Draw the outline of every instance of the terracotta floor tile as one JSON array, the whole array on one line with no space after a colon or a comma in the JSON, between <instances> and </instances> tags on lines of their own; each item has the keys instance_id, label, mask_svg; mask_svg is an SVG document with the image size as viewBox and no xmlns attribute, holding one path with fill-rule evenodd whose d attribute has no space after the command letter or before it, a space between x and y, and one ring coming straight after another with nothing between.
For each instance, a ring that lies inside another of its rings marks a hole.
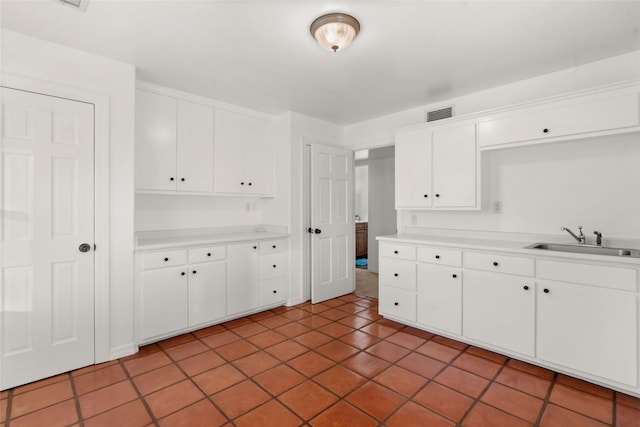
<instances>
[{"instance_id":1,"label":"terracotta floor tile","mask_svg":"<svg viewBox=\"0 0 640 427\"><path fill-rule=\"evenodd\" d=\"M549 380L553 380L555 376L554 372L546 369L517 360L512 359L507 362L507 366L545 379Z\"/></svg>"},{"instance_id":2,"label":"terracotta floor tile","mask_svg":"<svg viewBox=\"0 0 640 427\"><path fill-rule=\"evenodd\" d=\"M497 383L493 383L481 398L482 401L503 411L516 416L532 423L536 423L543 405L543 401L539 399Z\"/></svg>"},{"instance_id":3,"label":"terracotta floor tile","mask_svg":"<svg viewBox=\"0 0 640 427\"><path fill-rule=\"evenodd\" d=\"M12 419L10 422L11 427L37 427L41 426L54 427L60 427L67 426L79 420L74 400L67 400L48 407L28 414L21 417Z\"/></svg>"},{"instance_id":4,"label":"terracotta floor tile","mask_svg":"<svg viewBox=\"0 0 640 427\"><path fill-rule=\"evenodd\" d=\"M392 366L374 378L375 381L409 398L427 383L427 379L402 368L396 366Z\"/></svg>"},{"instance_id":5,"label":"terracotta floor tile","mask_svg":"<svg viewBox=\"0 0 640 427\"><path fill-rule=\"evenodd\" d=\"M359 352L359 350L355 348L350 346L343 342L338 340L334 340L315 349L317 352L337 362L339 362Z\"/></svg>"},{"instance_id":6,"label":"terracotta floor tile","mask_svg":"<svg viewBox=\"0 0 640 427\"><path fill-rule=\"evenodd\" d=\"M229 364L226 364L193 377L193 381L208 395L211 395L229 387L246 379L246 376L236 368Z\"/></svg>"},{"instance_id":7,"label":"terracotta floor tile","mask_svg":"<svg viewBox=\"0 0 640 427\"><path fill-rule=\"evenodd\" d=\"M146 356L124 362L125 367L131 376L135 376L158 368L170 364L171 362L170 358L162 352L156 352Z\"/></svg>"},{"instance_id":8,"label":"terracotta floor tile","mask_svg":"<svg viewBox=\"0 0 640 427\"><path fill-rule=\"evenodd\" d=\"M226 362L219 355L212 350L207 351L180 361L177 364L190 376L194 376L198 374L222 365Z\"/></svg>"},{"instance_id":9,"label":"terracotta floor tile","mask_svg":"<svg viewBox=\"0 0 640 427\"><path fill-rule=\"evenodd\" d=\"M337 298L343 301L350 302L355 302L365 297L361 297L352 293L353 294L347 294Z\"/></svg>"},{"instance_id":10,"label":"terracotta floor tile","mask_svg":"<svg viewBox=\"0 0 640 427\"><path fill-rule=\"evenodd\" d=\"M109 410L138 398L138 395L129 381L125 381L94 391L79 397L79 402L83 417L88 418Z\"/></svg>"},{"instance_id":11,"label":"terracotta floor tile","mask_svg":"<svg viewBox=\"0 0 640 427\"><path fill-rule=\"evenodd\" d=\"M378 425L378 422L365 413L342 401L340 401L310 421L310 425L314 427L374 427Z\"/></svg>"},{"instance_id":12,"label":"terracotta floor tile","mask_svg":"<svg viewBox=\"0 0 640 427\"><path fill-rule=\"evenodd\" d=\"M361 298L355 301L354 300L354 304L369 308L372 307L376 307L377 309L378 304L378 300L374 298L368 297L364 298Z\"/></svg>"},{"instance_id":13,"label":"terracotta floor tile","mask_svg":"<svg viewBox=\"0 0 640 427\"><path fill-rule=\"evenodd\" d=\"M126 424L129 427L143 427L147 425L152 421L146 409L140 400L136 400L103 413L97 416L84 421L84 427L109 427Z\"/></svg>"},{"instance_id":14,"label":"terracotta floor tile","mask_svg":"<svg viewBox=\"0 0 640 427\"><path fill-rule=\"evenodd\" d=\"M527 422L499 410L483 404L478 402L472 409L461 425L465 427L533 427L533 424Z\"/></svg>"},{"instance_id":15,"label":"terracotta floor tile","mask_svg":"<svg viewBox=\"0 0 640 427\"><path fill-rule=\"evenodd\" d=\"M351 370L339 365L338 365L314 377L314 381L315 381L339 396L342 397L344 396L368 380L366 378Z\"/></svg>"},{"instance_id":16,"label":"terracotta floor tile","mask_svg":"<svg viewBox=\"0 0 640 427\"><path fill-rule=\"evenodd\" d=\"M186 377L176 365L172 364L138 376L132 380L142 395L146 395L152 393L170 385L183 381Z\"/></svg>"},{"instance_id":17,"label":"terracotta floor tile","mask_svg":"<svg viewBox=\"0 0 640 427\"><path fill-rule=\"evenodd\" d=\"M354 314L367 309L363 307L352 303L348 303L342 305L338 307L338 311L339 310L352 314Z\"/></svg>"},{"instance_id":18,"label":"terracotta floor tile","mask_svg":"<svg viewBox=\"0 0 640 427\"><path fill-rule=\"evenodd\" d=\"M430 379L434 377L447 365L440 361L428 357L418 353L412 352L395 364Z\"/></svg>"},{"instance_id":19,"label":"terracotta floor tile","mask_svg":"<svg viewBox=\"0 0 640 427\"><path fill-rule=\"evenodd\" d=\"M390 362L393 363L399 360L408 354L410 350L395 344L386 341L382 341L365 350L367 352Z\"/></svg>"},{"instance_id":20,"label":"terracotta floor tile","mask_svg":"<svg viewBox=\"0 0 640 427\"><path fill-rule=\"evenodd\" d=\"M371 323L372 321L368 319L354 315L350 315L336 321L339 323L352 328L357 329L361 328Z\"/></svg>"},{"instance_id":21,"label":"terracotta floor tile","mask_svg":"<svg viewBox=\"0 0 640 427\"><path fill-rule=\"evenodd\" d=\"M390 327L399 330L403 329L407 326L403 324L386 318L381 318L377 323L381 325Z\"/></svg>"},{"instance_id":22,"label":"terracotta floor tile","mask_svg":"<svg viewBox=\"0 0 640 427\"><path fill-rule=\"evenodd\" d=\"M208 336L201 339L201 341L209 347L213 349L241 340L241 337L230 331L226 330L225 331Z\"/></svg>"},{"instance_id":23,"label":"terracotta floor tile","mask_svg":"<svg viewBox=\"0 0 640 427\"><path fill-rule=\"evenodd\" d=\"M280 395L278 399L304 420L309 420L335 402L338 399L334 395L319 385L311 381L307 381Z\"/></svg>"},{"instance_id":24,"label":"terracotta floor tile","mask_svg":"<svg viewBox=\"0 0 640 427\"><path fill-rule=\"evenodd\" d=\"M397 330L391 327L382 325L376 322L368 325L360 329L362 331L371 335L373 335L379 338L385 338L397 332Z\"/></svg>"},{"instance_id":25,"label":"terracotta floor tile","mask_svg":"<svg viewBox=\"0 0 640 427\"><path fill-rule=\"evenodd\" d=\"M284 317L280 315L277 315L261 320L260 319L259 323L264 326L271 329L279 327L292 322L292 320Z\"/></svg>"},{"instance_id":26,"label":"terracotta floor tile","mask_svg":"<svg viewBox=\"0 0 640 427\"><path fill-rule=\"evenodd\" d=\"M310 348L315 348L328 342L334 339L333 338L325 334L313 330L298 336L294 338L295 341Z\"/></svg>"},{"instance_id":27,"label":"terracotta floor tile","mask_svg":"<svg viewBox=\"0 0 640 427\"><path fill-rule=\"evenodd\" d=\"M153 343L154 344L149 344L139 347L138 352L120 359L121 363L123 360L124 362L141 358L148 356L155 353L162 352L162 348L157 344Z\"/></svg>"},{"instance_id":28,"label":"terracotta floor tile","mask_svg":"<svg viewBox=\"0 0 640 427\"><path fill-rule=\"evenodd\" d=\"M640 409L620 404L616 405L616 427L640 427Z\"/></svg>"},{"instance_id":29,"label":"terracotta floor tile","mask_svg":"<svg viewBox=\"0 0 640 427\"><path fill-rule=\"evenodd\" d=\"M243 358L235 360L233 364L248 376L250 377L266 370L280 364L280 361L263 351L259 351Z\"/></svg>"},{"instance_id":30,"label":"terracotta floor tile","mask_svg":"<svg viewBox=\"0 0 640 427\"><path fill-rule=\"evenodd\" d=\"M346 312L338 309L330 309L320 313L320 316L322 316L333 321L336 321L346 317L350 314Z\"/></svg>"},{"instance_id":31,"label":"terracotta floor tile","mask_svg":"<svg viewBox=\"0 0 640 427\"><path fill-rule=\"evenodd\" d=\"M547 379L529 374L528 373L511 368L505 367L498 376L495 381L513 388L535 396L541 398L545 398L551 385L551 381Z\"/></svg>"},{"instance_id":32,"label":"terracotta floor tile","mask_svg":"<svg viewBox=\"0 0 640 427\"><path fill-rule=\"evenodd\" d=\"M199 340L195 340L189 342L171 347L165 350L165 351L173 360L178 361L192 356L209 350L210 349Z\"/></svg>"},{"instance_id":33,"label":"terracotta floor tile","mask_svg":"<svg viewBox=\"0 0 640 427\"><path fill-rule=\"evenodd\" d=\"M249 341L253 344L261 348L266 348L278 343L285 341L288 338L274 331L269 330L252 336L247 339Z\"/></svg>"},{"instance_id":34,"label":"terracotta floor tile","mask_svg":"<svg viewBox=\"0 0 640 427\"><path fill-rule=\"evenodd\" d=\"M326 305L325 306L334 308L338 306L340 306L346 304L346 302L337 298L336 299L326 300L328 301L324 301L320 304Z\"/></svg>"},{"instance_id":35,"label":"terracotta floor tile","mask_svg":"<svg viewBox=\"0 0 640 427\"><path fill-rule=\"evenodd\" d=\"M428 340L432 339L435 335L432 333L419 329L412 327L407 326L401 331L427 340Z\"/></svg>"},{"instance_id":36,"label":"terracotta floor tile","mask_svg":"<svg viewBox=\"0 0 640 427\"><path fill-rule=\"evenodd\" d=\"M612 400L614 396L614 392L610 389L605 388L579 379L568 376L563 374L559 374L556 379L556 383L566 385L576 389L590 393L606 399Z\"/></svg>"},{"instance_id":37,"label":"terracotta floor tile","mask_svg":"<svg viewBox=\"0 0 640 427\"><path fill-rule=\"evenodd\" d=\"M272 311L263 311L265 312L260 312L249 316L249 320L250 319L257 322L261 320L275 315L274 314Z\"/></svg>"},{"instance_id":38,"label":"terracotta floor tile","mask_svg":"<svg viewBox=\"0 0 640 427\"><path fill-rule=\"evenodd\" d=\"M287 361L308 351L310 351L307 348L291 340L274 345L266 349L266 351L282 361Z\"/></svg>"},{"instance_id":39,"label":"terracotta floor tile","mask_svg":"<svg viewBox=\"0 0 640 427\"><path fill-rule=\"evenodd\" d=\"M73 394L70 381L67 378L65 381L59 382L43 387L32 390L13 397L11 405L11 417L15 418L26 414L46 407L65 400L72 398Z\"/></svg>"},{"instance_id":40,"label":"terracotta floor tile","mask_svg":"<svg viewBox=\"0 0 640 427\"><path fill-rule=\"evenodd\" d=\"M215 351L226 360L231 361L238 359L253 353L257 352L259 349L248 341L242 340L216 348Z\"/></svg>"},{"instance_id":41,"label":"terracotta floor tile","mask_svg":"<svg viewBox=\"0 0 640 427\"><path fill-rule=\"evenodd\" d=\"M190 333L180 335L172 338L161 341L157 343L162 349L166 349L178 345L187 343L195 340L196 339L194 335Z\"/></svg>"},{"instance_id":42,"label":"terracotta floor tile","mask_svg":"<svg viewBox=\"0 0 640 427\"><path fill-rule=\"evenodd\" d=\"M74 383L77 394L82 395L95 390L124 380L127 378L125 372L119 364L117 365L113 365L103 369L93 371L80 376L74 377Z\"/></svg>"},{"instance_id":43,"label":"terracotta floor tile","mask_svg":"<svg viewBox=\"0 0 640 427\"><path fill-rule=\"evenodd\" d=\"M302 324L310 328L318 328L328 324L332 323L332 321L326 318L319 316L312 316L298 321L298 323Z\"/></svg>"},{"instance_id":44,"label":"terracotta floor tile","mask_svg":"<svg viewBox=\"0 0 640 427\"><path fill-rule=\"evenodd\" d=\"M424 344L416 349L416 351L430 357L441 361L447 363L449 363L462 352L460 351L433 341L429 341Z\"/></svg>"},{"instance_id":45,"label":"terracotta floor tile","mask_svg":"<svg viewBox=\"0 0 640 427\"><path fill-rule=\"evenodd\" d=\"M156 418L162 418L190 405L205 397L199 389L189 380L186 380L170 386L149 395L145 399Z\"/></svg>"},{"instance_id":46,"label":"terracotta floor tile","mask_svg":"<svg viewBox=\"0 0 640 427\"><path fill-rule=\"evenodd\" d=\"M300 309L293 309L281 314L283 315L282 316L292 320L300 320L310 316L312 315L310 313Z\"/></svg>"},{"instance_id":47,"label":"terracotta floor tile","mask_svg":"<svg viewBox=\"0 0 640 427\"><path fill-rule=\"evenodd\" d=\"M357 330L342 336L338 339L348 344L361 350L365 349L380 341L380 338L368 334Z\"/></svg>"},{"instance_id":48,"label":"terracotta floor tile","mask_svg":"<svg viewBox=\"0 0 640 427\"><path fill-rule=\"evenodd\" d=\"M462 351L466 350L469 346L470 345L458 341L441 336L437 335L435 335L432 339L432 341L436 342L455 349L458 350Z\"/></svg>"},{"instance_id":49,"label":"terracotta floor tile","mask_svg":"<svg viewBox=\"0 0 640 427\"><path fill-rule=\"evenodd\" d=\"M252 379L270 393L276 396L306 380L305 377L293 369L285 365L279 365L256 376Z\"/></svg>"},{"instance_id":50,"label":"terracotta floor tile","mask_svg":"<svg viewBox=\"0 0 640 427\"><path fill-rule=\"evenodd\" d=\"M265 404L255 409L235 420L235 425L239 427L294 427L299 426L303 423L299 418L281 404L275 400L271 400Z\"/></svg>"},{"instance_id":51,"label":"terracotta floor tile","mask_svg":"<svg viewBox=\"0 0 640 427\"><path fill-rule=\"evenodd\" d=\"M309 312L314 314L318 314L324 311L331 309L332 308L321 304L310 304L312 305L303 306L302 309Z\"/></svg>"},{"instance_id":52,"label":"terracotta floor tile","mask_svg":"<svg viewBox=\"0 0 640 427\"><path fill-rule=\"evenodd\" d=\"M549 403L545 409L543 416L540 422L540 427L605 427L605 424L577 413Z\"/></svg>"},{"instance_id":53,"label":"terracotta floor tile","mask_svg":"<svg viewBox=\"0 0 640 427\"><path fill-rule=\"evenodd\" d=\"M160 420L159 419L160 426L165 427L214 427L224 425L227 419L210 401L205 399L199 401Z\"/></svg>"},{"instance_id":54,"label":"terracotta floor tile","mask_svg":"<svg viewBox=\"0 0 640 427\"><path fill-rule=\"evenodd\" d=\"M397 345L404 347L408 349L413 350L426 342L426 340L411 334L407 333L403 331L400 331L386 338L386 340Z\"/></svg>"},{"instance_id":55,"label":"terracotta floor tile","mask_svg":"<svg viewBox=\"0 0 640 427\"><path fill-rule=\"evenodd\" d=\"M373 382L368 382L347 396L346 400L353 405L371 415L380 421L385 419L406 401L402 396L388 389Z\"/></svg>"},{"instance_id":56,"label":"terracotta floor tile","mask_svg":"<svg viewBox=\"0 0 640 427\"><path fill-rule=\"evenodd\" d=\"M345 335L354 331L354 329L345 325L335 322L333 322L320 327L317 330L332 337L337 338L341 337Z\"/></svg>"},{"instance_id":57,"label":"terracotta floor tile","mask_svg":"<svg viewBox=\"0 0 640 427\"><path fill-rule=\"evenodd\" d=\"M235 418L243 414L269 400L270 396L255 384L251 381L247 380L214 395L212 399L229 418Z\"/></svg>"},{"instance_id":58,"label":"terracotta floor tile","mask_svg":"<svg viewBox=\"0 0 640 427\"><path fill-rule=\"evenodd\" d=\"M4 424L7 418L8 400L7 398L2 398L4 399L0 399L0 424Z\"/></svg>"},{"instance_id":59,"label":"terracotta floor tile","mask_svg":"<svg viewBox=\"0 0 640 427\"><path fill-rule=\"evenodd\" d=\"M612 420L613 402L609 400L560 384L555 383L549 401L553 403L566 408L610 424Z\"/></svg>"},{"instance_id":60,"label":"terracotta floor tile","mask_svg":"<svg viewBox=\"0 0 640 427\"><path fill-rule=\"evenodd\" d=\"M395 413L385 424L387 427L422 427L426 426L433 427L453 427L456 425L448 420L412 402L408 402Z\"/></svg>"},{"instance_id":61,"label":"terracotta floor tile","mask_svg":"<svg viewBox=\"0 0 640 427\"><path fill-rule=\"evenodd\" d=\"M287 364L289 365L308 377L312 377L317 374L335 365L335 362L321 355L314 352L309 352L288 361Z\"/></svg>"},{"instance_id":62,"label":"terracotta floor tile","mask_svg":"<svg viewBox=\"0 0 640 427\"><path fill-rule=\"evenodd\" d=\"M243 318L239 318L229 321L228 321L222 324L225 328L232 329L242 325L247 324L252 322L252 320L247 317L241 317Z\"/></svg>"},{"instance_id":63,"label":"terracotta floor tile","mask_svg":"<svg viewBox=\"0 0 640 427\"><path fill-rule=\"evenodd\" d=\"M310 331L311 329L306 326L296 322L293 322L279 327L275 329L275 331L287 337L292 338L302 334Z\"/></svg>"},{"instance_id":64,"label":"terracotta floor tile","mask_svg":"<svg viewBox=\"0 0 640 427\"><path fill-rule=\"evenodd\" d=\"M341 363L342 365L366 377L371 378L390 366L390 363L381 359L364 352L361 352Z\"/></svg>"},{"instance_id":65,"label":"terracotta floor tile","mask_svg":"<svg viewBox=\"0 0 640 427\"><path fill-rule=\"evenodd\" d=\"M240 326L233 329L234 333L244 338L247 338L254 335L267 331L267 327L255 322L251 322Z\"/></svg>"},{"instance_id":66,"label":"terracotta floor tile","mask_svg":"<svg viewBox=\"0 0 640 427\"><path fill-rule=\"evenodd\" d=\"M634 397L623 393L617 392L616 394L616 398L617 402L638 409L640 409L640 398Z\"/></svg>"},{"instance_id":67,"label":"terracotta floor tile","mask_svg":"<svg viewBox=\"0 0 640 427\"><path fill-rule=\"evenodd\" d=\"M471 346L466 349L466 351L464 352L478 356L502 365L508 360L508 357L497 353L474 346Z\"/></svg>"},{"instance_id":68,"label":"terracotta floor tile","mask_svg":"<svg viewBox=\"0 0 640 427\"><path fill-rule=\"evenodd\" d=\"M214 325L209 327L192 332L193 335L198 338L201 339L208 336L226 331L226 329L221 325Z\"/></svg>"},{"instance_id":69,"label":"terracotta floor tile","mask_svg":"<svg viewBox=\"0 0 640 427\"><path fill-rule=\"evenodd\" d=\"M462 353L452 364L452 365L464 370L485 378L490 379L494 378L496 374L501 370L502 365L480 357L466 353Z\"/></svg>"},{"instance_id":70,"label":"terracotta floor tile","mask_svg":"<svg viewBox=\"0 0 640 427\"><path fill-rule=\"evenodd\" d=\"M465 371L449 366L434 379L439 383L447 386L457 391L473 397L478 397L490 382L485 379Z\"/></svg>"},{"instance_id":71,"label":"terracotta floor tile","mask_svg":"<svg viewBox=\"0 0 640 427\"><path fill-rule=\"evenodd\" d=\"M455 422L459 422L474 402L472 398L434 382L431 382L416 395L413 400L418 403L438 413Z\"/></svg>"},{"instance_id":72,"label":"terracotta floor tile","mask_svg":"<svg viewBox=\"0 0 640 427\"><path fill-rule=\"evenodd\" d=\"M68 373L61 374L51 377L45 379L20 386L13 389L14 397L25 392L34 390L49 385L57 383L62 381L69 380L69 376ZM109 366L112 366L113 364L103 364L99 365L92 365L74 372L82 371L85 373L92 372L96 370L103 369ZM8 396L8 390L6 390L2 393L6 393ZM7 396L3 397L6 398Z\"/></svg>"}]
</instances>

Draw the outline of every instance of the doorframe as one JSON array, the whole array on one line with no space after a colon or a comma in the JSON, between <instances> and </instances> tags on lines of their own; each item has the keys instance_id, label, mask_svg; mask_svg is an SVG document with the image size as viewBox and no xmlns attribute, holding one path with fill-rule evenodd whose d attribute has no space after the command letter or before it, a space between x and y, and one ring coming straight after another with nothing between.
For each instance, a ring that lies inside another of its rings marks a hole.
<instances>
[{"instance_id":1,"label":"doorframe","mask_svg":"<svg viewBox=\"0 0 640 427\"><path fill-rule=\"evenodd\" d=\"M110 115L109 111L110 99L109 95L80 88L65 85L54 82L4 72L0 72L0 86L94 105L94 242L97 248L94 255L94 364L111 360L110 337L110 272L109 268L110 256L110 151Z\"/></svg>"}]
</instances>

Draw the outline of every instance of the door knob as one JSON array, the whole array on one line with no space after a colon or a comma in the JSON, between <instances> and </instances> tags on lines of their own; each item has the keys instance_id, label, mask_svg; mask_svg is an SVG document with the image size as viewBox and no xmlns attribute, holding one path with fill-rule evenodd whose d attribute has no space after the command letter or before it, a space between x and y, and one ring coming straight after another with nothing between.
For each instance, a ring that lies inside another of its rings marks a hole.
<instances>
[{"instance_id":1,"label":"door knob","mask_svg":"<svg viewBox=\"0 0 640 427\"><path fill-rule=\"evenodd\" d=\"M89 252L91 249L91 245L87 243L82 243L78 248L80 252Z\"/></svg>"},{"instance_id":2,"label":"door knob","mask_svg":"<svg viewBox=\"0 0 640 427\"><path fill-rule=\"evenodd\" d=\"M315 234L320 234L322 232L321 229L316 228L314 231Z\"/></svg>"}]
</instances>

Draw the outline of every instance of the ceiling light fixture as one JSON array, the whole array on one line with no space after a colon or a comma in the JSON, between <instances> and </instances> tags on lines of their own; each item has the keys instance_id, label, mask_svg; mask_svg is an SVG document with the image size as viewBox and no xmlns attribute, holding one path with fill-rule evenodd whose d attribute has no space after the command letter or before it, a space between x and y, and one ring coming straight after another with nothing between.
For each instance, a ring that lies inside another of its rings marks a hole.
<instances>
[{"instance_id":1,"label":"ceiling light fixture","mask_svg":"<svg viewBox=\"0 0 640 427\"><path fill-rule=\"evenodd\" d=\"M350 44L360 31L360 25L357 19L349 15L341 13L333 13L321 16L314 20L310 27L310 31L312 35L323 48L330 51L337 52L342 50Z\"/></svg>"}]
</instances>

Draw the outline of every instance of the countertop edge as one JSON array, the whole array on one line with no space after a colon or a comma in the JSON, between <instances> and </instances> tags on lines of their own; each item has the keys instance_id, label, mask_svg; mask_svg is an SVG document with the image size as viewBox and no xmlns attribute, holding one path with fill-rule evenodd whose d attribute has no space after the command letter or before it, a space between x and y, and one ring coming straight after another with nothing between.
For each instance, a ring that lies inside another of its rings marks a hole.
<instances>
[{"instance_id":1,"label":"countertop edge","mask_svg":"<svg viewBox=\"0 0 640 427\"><path fill-rule=\"evenodd\" d=\"M134 252L142 252L161 249L176 248L176 249L207 245L222 244L229 244L246 242L251 241L261 241L279 239L289 239L290 233L260 232L252 233L241 233L225 235L209 236L195 237L197 236L156 239L157 241L166 240L163 242L144 244L135 244Z\"/></svg>"}]
</instances>

